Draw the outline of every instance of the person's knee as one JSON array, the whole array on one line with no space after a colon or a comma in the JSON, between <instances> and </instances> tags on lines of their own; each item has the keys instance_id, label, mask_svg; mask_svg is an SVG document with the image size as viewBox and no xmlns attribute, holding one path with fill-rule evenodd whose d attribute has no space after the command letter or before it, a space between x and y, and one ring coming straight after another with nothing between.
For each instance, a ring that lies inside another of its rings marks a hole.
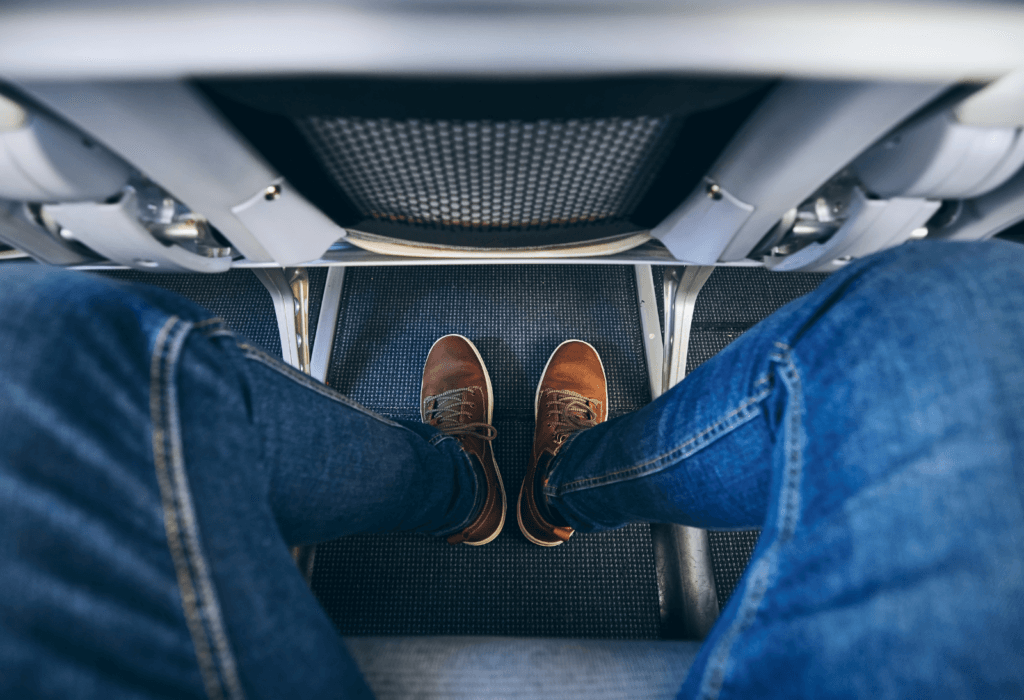
<instances>
[{"instance_id":1,"label":"person's knee","mask_svg":"<svg viewBox=\"0 0 1024 700\"><path fill-rule=\"evenodd\" d=\"M922 241L902 246L868 257L833 275L821 288L815 305L808 310L797 337L826 335L836 344L850 344L854 359L874 345L885 344L895 353L919 353L930 347L948 345L968 334L975 341L974 347L981 351L986 343L1013 333L1020 334L1019 323L1024 305L1024 246L999 241L975 243Z\"/></svg>"},{"instance_id":2,"label":"person's knee","mask_svg":"<svg viewBox=\"0 0 1024 700\"><path fill-rule=\"evenodd\" d=\"M887 296L879 301L905 307L922 302L932 301L939 295L952 302L962 298L985 301L1014 296L1024 297L1024 285L1019 284L1024 278L1024 246L1001 241L967 242L935 241L920 241L894 248L864 259L852 273L872 283L884 284Z\"/></svg>"},{"instance_id":3,"label":"person's knee","mask_svg":"<svg viewBox=\"0 0 1024 700\"><path fill-rule=\"evenodd\" d=\"M1019 406L1024 399L1024 362L1020 352L1024 338L1024 247L1001 242L964 244L920 242L867 259L858 267L827 282L817 305L806 318L793 348L810 408L821 432L849 437L864 444L901 446L924 452L948 435L969 435L973 439L995 440L991 426L1020 427Z\"/></svg>"},{"instance_id":4,"label":"person's knee","mask_svg":"<svg viewBox=\"0 0 1024 700\"><path fill-rule=\"evenodd\" d=\"M171 316L178 316L188 320L198 320L209 315L188 301L161 289L128 285L100 276L36 266L20 265L3 270L1 277L3 292L0 296L0 352L8 366L15 357L30 362L46 357L54 359L86 354L144 359L153 339Z\"/></svg>"}]
</instances>

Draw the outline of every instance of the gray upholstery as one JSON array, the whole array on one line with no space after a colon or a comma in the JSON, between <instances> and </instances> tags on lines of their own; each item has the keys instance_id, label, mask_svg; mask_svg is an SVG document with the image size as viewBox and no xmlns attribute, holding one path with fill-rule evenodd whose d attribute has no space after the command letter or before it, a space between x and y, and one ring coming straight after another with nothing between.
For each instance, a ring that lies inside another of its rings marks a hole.
<instances>
[{"instance_id":1,"label":"gray upholstery","mask_svg":"<svg viewBox=\"0 0 1024 700\"><path fill-rule=\"evenodd\" d=\"M382 700L403 698L469 700L542 698L549 700L584 698L590 700L675 698L700 645L696 642L667 642L569 639L535 639L449 636L445 637L349 637L346 642L374 693Z\"/></svg>"}]
</instances>

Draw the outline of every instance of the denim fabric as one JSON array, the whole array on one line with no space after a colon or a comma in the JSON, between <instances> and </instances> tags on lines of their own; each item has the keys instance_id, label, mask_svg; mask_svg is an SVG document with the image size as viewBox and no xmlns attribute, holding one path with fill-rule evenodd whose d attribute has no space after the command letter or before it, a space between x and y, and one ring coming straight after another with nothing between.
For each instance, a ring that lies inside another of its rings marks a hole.
<instances>
[{"instance_id":1,"label":"denim fabric","mask_svg":"<svg viewBox=\"0 0 1024 700\"><path fill-rule=\"evenodd\" d=\"M476 471L455 440L420 424L400 425L377 416L241 342L197 306L162 290L124 285L91 276L27 267L3 268L0 297L0 697L369 697L360 673L292 562L287 546L361 532L404 529L444 535L457 530L472 516L480 490Z\"/></svg>"},{"instance_id":2,"label":"denim fabric","mask_svg":"<svg viewBox=\"0 0 1024 700\"><path fill-rule=\"evenodd\" d=\"M1022 694L1024 506L1022 502L1024 427L1024 249L1006 244L932 244L920 241L851 265L810 295L775 313L650 406L574 436L554 462L545 497L581 533L641 520L724 528L765 527L751 566L688 674L681 697L844 696L1018 697ZM444 535L470 520L482 495L476 470L454 441L425 426L382 419L239 341L202 310L172 294L71 273L4 266L0 286L0 697L364 697L370 693L355 664L296 570L286 546L359 532L405 529Z\"/></svg>"},{"instance_id":3,"label":"denim fabric","mask_svg":"<svg viewBox=\"0 0 1024 700\"><path fill-rule=\"evenodd\" d=\"M642 520L718 528L765 527L750 566L691 669L680 697L1024 697L1024 323L1024 248L1006 243L939 244L922 241L855 263L829 278L817 291L779 310L650 406L572 437L554 461L544 496L578 531L596 531Z\"/></svg>"}]
</instances>

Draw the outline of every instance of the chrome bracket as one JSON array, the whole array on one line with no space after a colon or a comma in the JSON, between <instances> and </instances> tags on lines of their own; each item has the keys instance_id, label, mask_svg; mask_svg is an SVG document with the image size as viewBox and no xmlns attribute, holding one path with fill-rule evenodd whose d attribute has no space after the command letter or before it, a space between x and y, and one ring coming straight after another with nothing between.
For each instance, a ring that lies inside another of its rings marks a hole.
<instances>
[{"instance_id":1,"label":"chrome bracket","mask_svg":"<svg viewBox=\"0 0 1024 700\"><path fill-rule=\"evenodd\" d=\"M686 363L690 332L698 294L714 270L713 266L691 266L683 268L673 267L666 268L664 279L664 315L665 335L664 344L663 391L667 390L682 380L686 373Z\"/></svg>"},{"instance_id":2,"label":"chrome bracket","mask_svg":"<svg viewBox=\"0 0 1024 700\"><path fill-rule=\"evenodd\" d=\"M707 635L719 614L717 595L711 564L709 540L706 530L672 524L652 524L651 528L656 564L663 635L667 638L702 639ZM670 267L665 269L663 290L664 298L664 342L658 320L653 276L649 265L635 265L638 299L652 397L652 401L680 381L685 375L690 331L698 294L714 270L711 266Z\"/></svg>"},{"instance_id":3,"label":"chrome bracket","mask_svg":"<svg viewBox=\"0 0 1024 700\"><path fill-rule=\"evenodd\" d=\"M253 271L269 292L273 301L280 334L283 359L287 363L305 373L310 374L309 321L309 278L305 268L257 268Z\"/></svg>"},{"instance_id":4,"label":"chrome bracket","mask_svg":"<svg viewBox=\"0 0 1024 700\"><path fill-rule=\"evenodd\" d=\"M309 339L309 278L306 268L256 268L252 270L268 291L273 301L279 330L283 357L287 363L325 383L338 317L345 267L338 266L329 268L317 323L316 346L311 349ZM308 585L311 580L316 552L316 545L292 547L291 554Z\"/></svg>"},{"instance_id":5,"label":"chrome bracket","mask_svg":"<svg viewBox=\"0 0 1024 700\"><path fill-rule=\"evenodd\" d=\"M321 382L326 383L327 373L333 347L335 332L340 306L341 294L344 280L345 268L341 266L332 266L328 270L316 328L316 340L312 349L310 374Z\"/></svg>"}]
</instances>

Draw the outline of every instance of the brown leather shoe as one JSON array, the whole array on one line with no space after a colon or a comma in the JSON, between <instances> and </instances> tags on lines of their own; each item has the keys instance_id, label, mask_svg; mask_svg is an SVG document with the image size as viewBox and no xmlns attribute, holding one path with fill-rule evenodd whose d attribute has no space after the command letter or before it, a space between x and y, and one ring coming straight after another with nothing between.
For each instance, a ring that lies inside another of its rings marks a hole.
<instances>
[{"instance_id":1,"label":"brown leather shoe","mask_svg":"<svg viewBox=\"0 0 1024 700\"><path fill-rule=\"evenodd\" d=\"M493 412L493 392L487 370L477 349L467 338L459 335L447 335L435 341L428 354L424 367L421 388L421 420L456 438L467 452L478 460L485 474L487 493L483 507L472 523L462 531L448 537L448 543L455 544L484 545L496 538L504 525L506 513L506 499L501 476L496 463L491 444L497 432L491 424Z\"/></svg>"},{"instance_id":2,"label":"brown leather shoe","mask_svg":"<svg viewBox=\"0 0 1024 700\"><path fill-rule=\"evenodd\" d=\"M607 419L607 384L603 365L596 350L586 342L569 339L556 348L547 363L538 386L535 402L535 436L531 460L518 498L517 515L520 529L529 541L540 546L556 546L569 539L573 533L572 528L550 522L550 512L543 502L538 503L538 492L547 482L548 465L568 437L577 431L591 427Z\"/></svg>"}]
</instances>

